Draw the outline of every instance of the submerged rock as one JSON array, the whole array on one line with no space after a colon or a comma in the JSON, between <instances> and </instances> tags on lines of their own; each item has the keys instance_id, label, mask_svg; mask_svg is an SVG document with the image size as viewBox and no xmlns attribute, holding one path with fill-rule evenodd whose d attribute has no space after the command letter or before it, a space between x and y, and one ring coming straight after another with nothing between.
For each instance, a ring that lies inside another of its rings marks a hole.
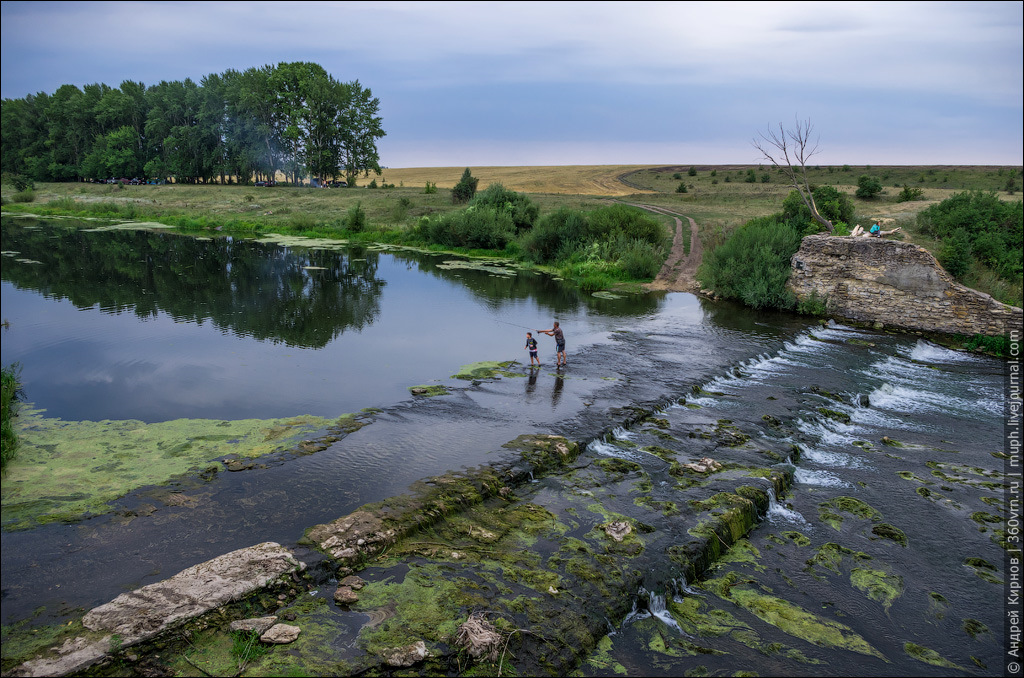
<instances>
[{"instance_id":1,"label":"submerged rock","mask_svg":"<svg viewBox=\"0 0 1024 678\"><path fill-rule=\"evenodd\" d=\"M358 594L349 586L342 585L338 587L333 596L336 602L341 605L348 605L357 602L359 598Z\"/></svg>"},{"instance_id":2,"label":"submerged rock","mask_svg":"<svg viewBox=\"0 0 1024 678\"><path fill-rule=\"evenodd\" d=\"M700 473L714 472L719 470L722 468L722 464L710 458L704 457L697 462L684 464L680 465L683 467Z\"/></svg>"},{"instance_id":3,"label":"submerged rock","mask_svg":"<svg viewBox=\"0 0 1024 678\"><path fill-rule=\"evenodd\" d=\"M628 523L624 521L616 521L609 524L604 527L606 534L616 542L621 542L625 537L631 533L632 529Z\"/></svg>"}]
</instances>

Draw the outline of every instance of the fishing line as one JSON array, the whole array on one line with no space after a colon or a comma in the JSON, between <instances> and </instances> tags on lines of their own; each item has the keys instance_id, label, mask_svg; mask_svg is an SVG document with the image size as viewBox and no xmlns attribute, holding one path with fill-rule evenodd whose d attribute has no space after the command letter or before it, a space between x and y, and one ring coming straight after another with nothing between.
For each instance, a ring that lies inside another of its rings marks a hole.
<instances>
[{"instance_id":1,"label":"fishing line","mask_svg":"<svg viewBox=\"0 0 1024 678\"><path fill-rule=\"evenodd\" d=\"M524 329L532 331L538 331L533 328L512 323L498 319L493 319L497 322L505 324Z\"/></svg>"}]
</instances>

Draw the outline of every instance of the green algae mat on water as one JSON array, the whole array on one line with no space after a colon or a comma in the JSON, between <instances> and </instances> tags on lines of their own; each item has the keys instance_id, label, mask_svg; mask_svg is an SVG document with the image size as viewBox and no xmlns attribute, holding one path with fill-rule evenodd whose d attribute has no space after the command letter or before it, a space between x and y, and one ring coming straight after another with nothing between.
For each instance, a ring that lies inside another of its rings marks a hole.
<instances>
[{"instance_id":1,"label":"green algae mat on water","mask_svg":"<svg viewBox=\"0 0 1024 678\"><path fill-rule=\"evenodd\" d=\"M223 467L216 460L224 457L255 458L284 449L298 442L299 438L324 429L336 422L312 416L264 420L250 419L233 421L188 419L149 423L134 420L70 421L44 417L41 411L25 407L19 413L17 427L20 442L18 458L10 464L2 483L2 524L4 530L28 528L37 523L73 520L114 510L108 503L142 487L165 483L174 477L192 471L217 472Z\"/></svg>"}]
</instances>

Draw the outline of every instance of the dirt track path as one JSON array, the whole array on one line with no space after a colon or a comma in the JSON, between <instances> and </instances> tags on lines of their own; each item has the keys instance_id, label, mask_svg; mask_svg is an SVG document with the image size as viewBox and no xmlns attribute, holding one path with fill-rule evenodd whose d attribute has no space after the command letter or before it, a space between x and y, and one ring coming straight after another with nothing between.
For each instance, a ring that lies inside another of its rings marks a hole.
<instances>
[{"instance_id":1,"label":"dirt track path","mask_svg":"<svg viewBox=\"0 0 1024 678\"><path fill-rule=\"evenodd\" d=\"M663 266L654 280L645 286L650 290L695 292L700 288L694 275L702 259L702 247L696 222L691 218L663 207L634 203L627 203L639 208L673 217L675 222L675 229L671 251ZM682 218L688 219L690 231L690 253L686 253Z\"/></svg>"}]
</instances>

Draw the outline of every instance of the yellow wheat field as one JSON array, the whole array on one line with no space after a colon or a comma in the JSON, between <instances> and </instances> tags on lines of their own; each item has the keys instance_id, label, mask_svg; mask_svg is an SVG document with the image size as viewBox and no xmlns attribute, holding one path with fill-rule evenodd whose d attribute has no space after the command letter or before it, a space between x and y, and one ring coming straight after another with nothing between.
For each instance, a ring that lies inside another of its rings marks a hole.
<instances>
[{"instance_id":1,"label":"yellow wheat field","mask_svg":"<svg viewBox=\"0 0 1024 678\"><path fill-rule=\"evenodd\" d=\"M651 167L647 165L574 165L570 166L515 166L469 167L473 177L478 179L480 191L493 183L499 183L507 188L518 192L602 196L622 196L644 192L623 183L618 177L634 171ZM377 183L388 183L407 187L425 186L426 182L434 183L439 188L452 188L462 176L466 167L437 167L433 168L386 168ZM359 184L364 185L369 179L360 178Z\"/></svg>"}]
</instances>

